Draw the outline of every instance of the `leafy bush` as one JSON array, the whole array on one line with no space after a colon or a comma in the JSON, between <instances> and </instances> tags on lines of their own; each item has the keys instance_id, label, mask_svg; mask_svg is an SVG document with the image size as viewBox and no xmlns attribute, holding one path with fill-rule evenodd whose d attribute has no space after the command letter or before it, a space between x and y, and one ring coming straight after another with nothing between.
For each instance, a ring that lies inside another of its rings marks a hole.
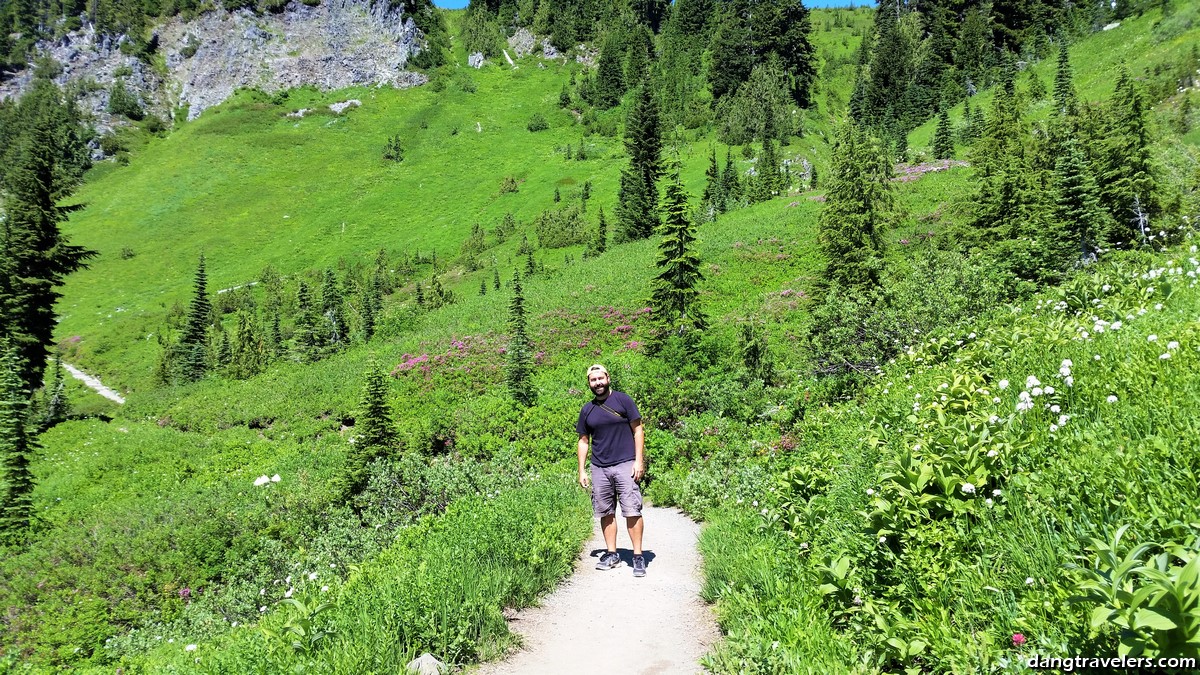
<instances>
[{"instance_id":1,"label":"leafy bush","mask_svg":"<svg viewBox=\"0 0 1200 675\"><path fill-rule=\"evenodd\" d=\"M185 59L189 59L195 55L201 45L199 38L196 35L189 33L186 41L183 47L181 48L180 53Z\"/></svg>"},{"instance_id":2,"label":"leafy bush","mask_svg":"<svg viewBox=\"0 0 1200 675\"><path fill-rule=\"evenodd\" d=\"M501 181L499 190L499 194L503 195L504 194L517 192L519 188L519 182L514 176L505 176Z\"/></svg>"},{"instance_id":3,"label":"leafy bush","mask_svg":"<svg viewBox=\"0 0 1200 675\"><path fill-rule=\"evenodd\" d=\"M118 79L111 87L107 109L109 113L122 116L134 121L142 120L144 113L140 101L137 95L126 88L124 80Z\"/></svg>"},{"instance_id":4,"label":"leafy bush","mask_svg":"<svg viewBox=\"0 0 1200 675\"><path fill-rule=\"evenodd\" d=\"M549 209L543 211L535 218L533 223L539 246L550 249L576 245L584 243L588 236L588 224L585 220L580 205L571 205L563 208Z\"/></svg>"},{"instance_id":5,"label":"leafy bush","mask_svg":"<svg viewBox=\"0 0 1200 675\"><path fill-rule=\"evenodd\" d=\"M537 132L549 129L549 123L543 115L539 113L534 113L527 122L527 129L531 132Z\"/></svg>"},{"instance_id":6,"label":"leafy bush","mask_svg":"<svg viewBox=\"0 0 1200 675\"><path fill-rule=\"evenodd\" d=\"M401 139L399 135L393 135L386 141L383 152L383 159L396 162L401 162L404 158L404 148Z\"/></svg>"}]
</instances>

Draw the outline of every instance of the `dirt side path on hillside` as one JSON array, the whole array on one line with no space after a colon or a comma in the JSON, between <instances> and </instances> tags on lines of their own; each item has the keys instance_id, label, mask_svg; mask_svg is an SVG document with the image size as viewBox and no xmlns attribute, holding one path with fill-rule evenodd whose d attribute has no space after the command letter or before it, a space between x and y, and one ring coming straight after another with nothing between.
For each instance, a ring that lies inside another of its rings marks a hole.
<instances>
[{"instance_id":1,"label":"dirt side path on hillside","mask_svg":"<svg viewBox=\"0 0 1200 675\"><path fill-rule=\"evenodd\" d=\"M624 563L616 569L601 572L593 567L605 547L595 518L592 537L584 546L574 574L537 607L521 611L509 624L510 630L521 635L525 647L505 660L481 665L478 675L518 675L552 673L580 675L624 673L648 675L690 675L703 671L698 660L719 637L715 617L699 596L701 558L696 546L700 526L678 510L645 506L643 513L645 517L644 553L647 561L647 577L632 577L630 542L619 514L618 550Z\"/></svg>"},{"instance_id":2,"label":"dirt side path on hillside","mask_svg":"<svg viewBox=\"0 0 1200 675\"><path fill-rule=\"evenodd\" d=\"M102 396L118 404L123 405L126 401L118 392L102 384L98 378L94 377L67 363L63 363L62 366L73 377L79 380Z\"/></svg>"}]
</instances>

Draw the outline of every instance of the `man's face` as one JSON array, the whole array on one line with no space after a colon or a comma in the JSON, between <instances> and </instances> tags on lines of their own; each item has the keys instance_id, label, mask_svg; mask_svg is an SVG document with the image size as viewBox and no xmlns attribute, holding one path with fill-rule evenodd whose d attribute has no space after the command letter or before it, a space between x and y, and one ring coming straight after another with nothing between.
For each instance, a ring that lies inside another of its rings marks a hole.
<instances>
[{"instance_id":1,"label":"man's face","mask_svg":"<svg viewBox=\"0 0 1200 675\"><path fill-rule=\"evenodd\" d=\"M602 371L594 371L589 374L588 380L590 388L596 396L602 396L608 393L610 380L608 374Z\"/></svg>"}]
</instances>

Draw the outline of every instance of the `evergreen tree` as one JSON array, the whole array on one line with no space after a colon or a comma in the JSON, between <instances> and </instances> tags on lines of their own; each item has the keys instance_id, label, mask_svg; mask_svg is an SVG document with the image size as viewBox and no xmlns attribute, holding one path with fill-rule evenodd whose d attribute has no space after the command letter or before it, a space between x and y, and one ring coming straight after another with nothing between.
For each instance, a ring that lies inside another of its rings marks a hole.
<instances>
[{"instance_id":1,"label":"evergreen tree","mask_svg":"<svg viewBox=\"0 0 1200 675\"><path fill-rule=\"evenodd\" d=\"M229 338L228 333L223 329L222 324L216 323L217 335L215 336L214 355L213 360L217 371L226 375L232 375L233 350Z\"/></svg>"},{"instance_id":2,"label":"evergreen tree","mask_svg":"<svg viewBox=\"0 0 1200 675\"><path fill-rule=\"evenodd\" d=\"M654 316L663 332L663 336L678 336L684 339L684 345L692 345L697 334L707 329L707 320L699 305L698 285L703 279L699 258L695 251L695 231L688 214L688 196L684 189L676 166L667 184L665 199L666 212L662 229L663 238L659 244L658 272L653 287L651 302Z\"/></svg>"},{"instance_id":3,"label":"evergreen tree","mask_svg":"<svg viewBox=\"0 0 1200 675\"><path fill-rule=\"evenodd\" d=\"M962 120L963 124L959 131L959 140L964 143L969 143L974 140L972 124L972 108L969 97L964 100L964 107Z\"/></svg>"},{"instance_id":4,"label":"evergreen tree","mask_svg":"<svg viewBox=\"0 0 1200 675\"><path fill-rule=\"evenodd\" d=\"M762 152L757 162L755 179L752 184L752 201L758 202L770 199L780 190L782 179L779 169L779 161L778 152L773 138L765 137L762 144Z\"/></svg>"},{"instance_id":5,"label":"evergreen tree","mask_svg":"<svg viewBox=\"0 0 1200 675\"><path fill-rule=\"evenodd\" d=\"M1062 40L1060 44L1057 61L1054 90L1055 111L1062 116L1071 118L1079 116L1078 99L1074 89L1073 78L1066 41Z\"/></svg>"},{"instance_id":6,"label":"evergreen tree","mask_svg":"<svg viewBox=\"0 0 1200 675\"><path fill-rule=\"evenodd\" d=\"M818 189L818 172L815 164L810 167L810 183L809 188L813 190Z\"/></svg>"},{"instance_id":7,"label":"evergreen tree","mask_svg":"<svg viewBox=\"0 0 1200 675\"><path fill-rule=\"evenodd\" d=\"M1160 214L1156 181L1152 164L1151 143L1144 100L1128 71L1121 69L1109 108L1101 162L1101 202L1119 225L1111 240L1123 244L1141 240L1147 236L1148 221Z\"/></svg>"},{"instance_id":8,"label":"evergreen tree","mask_svg":"<svg viewBox=\"0 0 1200 675\"><path fill-rule=\"evenodd\" d=\"M869 291L878 288L883 262L884 243L883 234L892 212L893 198L890 185L891 163L875 141L851 121L840 130L833 148L831 173L824 207L819 218L818 243L827 260L822 281L828 286L835 286L845 290Z\"/></svg>"},{"instance_id":9,"label":"evergreen tree","mask_svg":"<svg viewBox=\"0 0 1200 675\"><path fill-rule=\"evenodd\" d=\"M251 377L261 371L263 367L263 345L252 320L250 313L246 311L239 311L237 319L237 332L232 348L230 367L230 375L236 379L243 379Z\"/></svg>"},{"instance_id":10,"label":"evergreen tree","mask_svg":"<svg viewBox=\"0 0 1200 675\"><path fill-rule=\"evenodd\" d=\"M500 290L501 286L501 282L498 267L494 267L493 286L493 290Z\"/></svg>"},{"instance_id":11,"label":"evergreen tree","mask_svg":"<svg viewBox=\"0 0 1200 675\"><path fill-rule=\"evenodd\" d=\"M4 156L3 179L3 226L0 230L0 334L7 335L18 353L19 376L25 388L31 391L40 386L56 322L54 304L61 295L58 290L67 275L82 268L95 253L68 243L59 226L77 206L59 206L76 186L86 165L86 147L80 139L78 112L53 83L39 78L18 104L15 115L22 121L15 146L0 149Z\"/></svg>"},{"instance_id":12,"label":"evergreen tree","mask_svg":"<svg viewBox=\"0 0 1200 675\"><path fill-rule=\"evenodd\" d=\"M317 315L308 285L303 281L299 281L297 292L297 310L294 329L294 350L296 359L302 363L310 363L317 360L320 343L317 324Z\"/></svg>"},{"instance_id":13,"label":"evergreen tree","mask_svg":"<svg viewBox=\"0 0 1200 675\"><path fill-rule=\"evenodd\" d=\"M642 82L648 72L654 51L653 37L645 26L638 26L633 30L628 42L625 71L625 82Z\"/></svg>"},{"instance_id":14,"label":"evergreen tree","mask_svg":"<svg viewBox=\"0 0 1200 675\"><path fill-rule=\"evenodd\" d=\"M584 257L595 257L605 252L607 244L607 225L603 209L602 207L599 211L596 235L590 245L585 251Z\"/></svg>"},{"instance_id":15,"label":"evergreen tree","mask_svg":"<svg viewBox=\"0 0 1200 675\"><path fill-rule=\"evenodd\" d=\"M387 383L374 355L370 356L365 376L365 383L350 449L347 455L345 472L342 479L345 496L359 494L366 486L368 478L367 468L371 461L394 450L398 443L398 434L392 419L392 411L387 399Z\"/></svg>"},{"instance_id":16,"label":"evergreen tree","mask_svg":"<svg viewBox=\"0 0 1200 675\"><path fill-rule=\"evenodd\" d=\"M621 171L616 212L618 220L618 227L616 241L619 243L637 240L649 236L657 226L658 222L655 204L650 189L645 183L643 174L631 165Z\"/></svg>"},{"instance_id":17,"label":"evergreen tree","mask_svg":"<svg viewBox=\"0 0 1200 675\"><path fill-rule=\"evenodd\" d=\"M17 538L20 532L28 528L33 514L32 493L35 483L35 479L30 469L31 461L37 446L27 428L29 393L20 376L21 368L21 357L18 350L6 339L0 339L0 474L3 478L0 488L0 535L7 539Z\"/></svg>"},{"instance_id":18,"label":"evergreen tree","mask_svg":"<svg viewBox=\"0 0 1200 675\"><path fill-rule=\"evenodd\" d=\"M701 199L702 209L715 214L725 212L725 202L723 185L714 147L710 152L710 159L709 166L706 172L706 183Z\"/></svg>"},{"instance_id":19,"label":"evergreen tree","mask_svg":"<svg viewBox=\"0 0 1200 675\"><path fill-rule=\"evenodd\" d=\"M378 268L373 275L369 284L362 298L362 326L364 343L370 342L375 332L378 315L382 308L382 291L383 285Z\"/></svg>"},{"instance_id":20,"label":"evergreen tree","mask_svg":"<svg viewBox=\"0 0 1200 675\"><path fill-rule=\"evenodd\" d=\"M953 135L948 110L944 108L939 115L939 120L934 134L932 151L935 158L940 159L953 159L954 149Z\"/></svg>"},{"instance_id":21,"label":"evergreen tree","mask_svg":"<svg viewBox=\"0 0 1200 675\"><path fill-rule=\"evenodd\" d=\"M486 279L482 278L480 279L479 296L486 296L487 292L487 286Z\"/></svg>"},{"instance_id":22,"label":"evergreen tree","mask_svg":"<svg viewBox=\"0 0 1200 675\"><path fill-rule=\"evenodd\" d=\"M1046 86L1041 78L1033 68L1026 70L1029 83L1027 89L1030 101L1036 103L1044 99L1048 94Z\"/></svg>"},{"instance_id":23,"label":"evergreen tree","mask_svg":"<svg viewBox=\"0 0 1200 675\"><path fill-rule=\"evenodd\" d=\"M66 419L70 409L70 405L65 389L61 357L56 354L53 363L53 367L50 380L43 388L44 407L42 416L41 429L45 430Z\"/></svg>"},{"instance_id":24,"label":"evergreen tree","mask_svg":"<svg viewBox=\"0 0 1200 675\"><path fill-rule=\"evenodd\" d=\"M271 360L276 360L282 357L284 353L284 344L280 320L280 315L277 310L271 313L271 323L269 333L269 347Z\"/></svg>"},{"instance_id":25,"label":"evergreen tree","mask_svg":"<svg viewBox=\"0 0 1200 675\"><path fill-rule=\"evenodd\" d=\"M423 284L419 279L415 286L415 303L418 308L425 308L425 298L423 290Z\"/></svg>"},{"instance_id":26,"label":"evergreen tree","mask_svg":"<svg viewBox=\"0 0 1200 675\"><path fill-rule=\"evenodd\" d=\"M537 264L532 251L530 251L527 256L526 262L525 273L527 278L532 277L537 271Z\"/></svg>"},{"instance_id":27,"label":"evergreen tree","mask_svg":"<svg viewBox=\"0 0 1200 675\"><path fill-rule=\"evenodd\" d=\"M726 207L728 209L740 203L742 199L742 188L737 168L733 159L731 148L727 148L727 153L724 170L721 177Z\"/></svg>"},{"instance_id":28,"label":"evergreen tree","mask_svg":"<svg viewBox=\"0 0 1200 675\"><path fill-rule=\"evenodd\" d=\"M1066 142L1055 166L1055 186L1057 190L1057 215L1066 232L1070 233L1072 239L1070 243L1081 260L1094 258L1100 246L1102 236L1107 227L1107 217L1100 204L1098 187L1092 175L1087 159L1072 137Z\"/></svg>"},{"instance_id":29,"label":"evergreen tree","mask_svg":"<svg viewBox=\"0 0 1200 675\"><path fill-rule=\"evenodd\" d=\"M342 294L333 269L327 269L324 273L321 292L321 314L323 322L321 339L323 346L333 351L339 350L347 346L349 337Z\"/></svg>"},{"instance_id":30,"label":"evergreen tree","mask_svg":"<svg viewBox=\"0 0 1200 675\"><path fill-rule=\"evenodd\" d=\"M212 308L207 293L207 279L205 265L205 257L201 254L194 280L193 295L182 332L176 350L177 357L172 359L177 368L177 377L186 382L198 381L207 373L207 351L208 327L213 323Z\"/></svg>"},{"instance_id":31,"label":"evergreen tree","mask_svg":"<svg viewBox=\"0 0 1200 675\"><path fill-rule=\"evenodd\" d=\"M1191 119L1193 115L1193 109L1192 98L1186 90L1182 95L1182 100L1180 103L1174 124L1176 132L1181 135L1185 135L1191 130L1192 124Z\"/></svg>"},{"instance_id":32,"label":"evergreen tree","mask_svg":"<svg viewBox=\"0 0 1200 675\"><path fill-rule=\"evenodd\" d=\"M709 72L709 81L713 96L717 99L735 92L740 85L748 79L755 63L754 54L751 42L749 24L737 11L727 10L721 14L710 46L711 56L711 64Z\"/></svg>"},{"instance_id":33,"label":"evergreen tree","mask_svg":"<svg viewBox=\"0 0 1200 675\"><path fill-rule=\"evenodd\" d=\"M1009 85L998 88L980 140L975 143L972 157L979 185L973 223L974 236L977 244L990 247L998 262L1019 278L1046 283L1056 282L1072 259L1071 237L1060 220L1053 215L1052 193L1043 186L1028 145L1031 134L1019 102Z\"/></svg>"},{"instance_id":34,"label":"evergreen tree","mask_svg":"<svg viewBox=\"0 0 1200 675\"><path fill-rule=\"evenodd\" d=\"M622 64L624 48L614 32L607 36L601 48L597 69L594 93L595 105L603 110L618 105L626 90L624 75Z\"/></svg>"},{"instance_id":35,"label":"evergreen tree","mask_svg":"<svg viewBox=\"0 0 1200 675\"><path fill-rule=\"evenodd\" d=\"M661 157L662 141L658 107L653 88L648 80L639 85L626 124L625 147L630 157L630 166L621 176L618 198L618 217L621 241L632 241L650 236L658 225L659 217L657 183L661 173Z\"/></svg>"},{"instance_id":36,"label":"evergreen tree","mask_svg":"<svg viewBox=\"0 0 1200 675\"><path fill-rule=\"evenodd\" d=\"M519 403L526 406L531 405L535 396L531 380L532 368L532 347L527 334L525 301L519 273L514 273L512 284L513 295L510 305L509 321L511 335L507 351L506 383L510 396Z\"/></svg>"}]
</instances>

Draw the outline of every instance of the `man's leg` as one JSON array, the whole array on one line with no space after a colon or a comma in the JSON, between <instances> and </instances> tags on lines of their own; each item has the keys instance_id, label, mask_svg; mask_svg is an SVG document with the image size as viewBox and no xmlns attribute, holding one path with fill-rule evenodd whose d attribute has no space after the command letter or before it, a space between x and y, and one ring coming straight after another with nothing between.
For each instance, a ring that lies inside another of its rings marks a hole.
<instances>
[{"instance_id":1,"label":"man's leg","mask_svg":"<svg viewBox=\"0 0 1200 675\"><path fill-rule=\"evenodd\" d=\"M633 555L638 556L642 555L643 516L628 517L626 518L628 531L633 547ZM615 539L615 526L613 527Z\"/></svg>"},{"instance_id":2,"label":"man's leg","mask_svg":"<svg viewBox=\"0 0 1200 675\"><path fill-rule=\"evenodd\" d=\"M615 520L615 512L601 517L600 523L607 550L609 552L616 552L617 527ZM640 541L640 528L639 530L639 543Z\"/></svg>"}]
</instances>

